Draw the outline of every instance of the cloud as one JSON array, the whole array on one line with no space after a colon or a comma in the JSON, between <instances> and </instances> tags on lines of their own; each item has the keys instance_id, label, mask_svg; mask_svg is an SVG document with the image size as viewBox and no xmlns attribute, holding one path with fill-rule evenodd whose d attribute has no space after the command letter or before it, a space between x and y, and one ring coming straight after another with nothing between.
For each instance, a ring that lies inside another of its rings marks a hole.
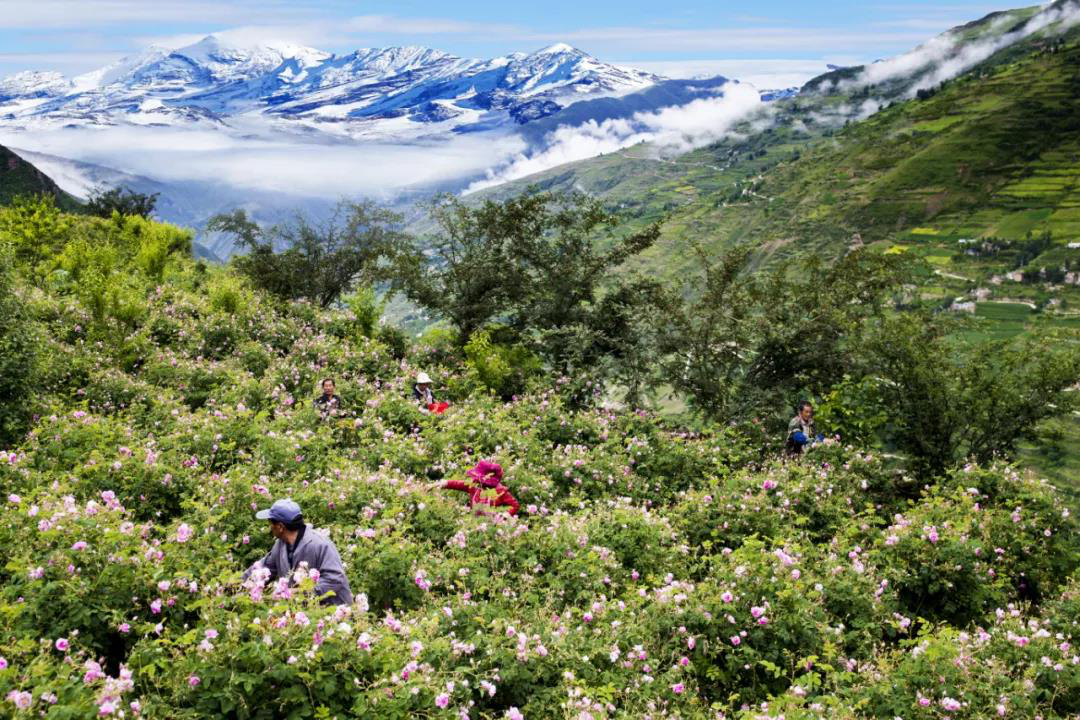
<instances>
[{"instance_id":1,"label":"cloud","mask_svg":"<svg viewBox=\"0 0 1080 720\"><path fill-rule=\"evenodd\" d=\"M88 66L102 66L116 61L121 57L121 53L109 52L0 52L0 65L46 67L53 69L83 69Z\"/></svg>"},{"instance_id":2,"label":"cloud","mask_svg":"<svg viewBox=\"0 0 1080 720\"><path fill-rule=\"evenodd\" d=\"M449 35L504 36L525 33L519 27L505 24L466 22L442 18L407 18L389 15L364 15L337 19L306 20L301 22L281 23L249 24L213 30L214 34L227 44L249 46L278 43L295 43L317 47L353 48L367 36L397 36L409 39L410 45L416 38ZM177 48L197 42L208 32L165 35L149 35L136 38L138 44Z\"/></svg>"},{"instance_id":3,"label":"cloud","mask_svg":"<svg viewBox=\"0 0 1080 720\"><path fill-rule=\"evenodd\" d=\"M649 113L639 113L628 119L612 119L601 122L589 121L576 127L561 126L546 137L541 150L518 153L508 162L489 171L486 178L471 185L466 192L473 192L534 174L564 164L620 150L641 143L650 143L661 156L676 155L721 139L730 133L732 127L763 106L756 90L747 84L729 83L724 86L722 96L695 100L683 106L672 107Z\"/></svg>"},{"instance_id":4,"label":"cloud","mask_svg":"<svg viewBox=\"0 0 1080 720\"><path fill-rule=\"evenodd\" d=\"M399 144L369 142L350 144L310 143L286 136L260 139L233 137L218 131L120 127L104 129L60 129L47 131L0 133L0 144L96 164L166 182L175 181L219 182L238 188L251 188L302 197L335 198L345 196L390 200L405 190L436 186L460 187L463 178L475 177L523 149L525 143L515 136L457 136L448 140Z\"/></svg>"},{"instance_id":5,"label":"cloud","mask_svg":"<svg viewBox=\"0 0 1080 720\"><path fill-rule=\"evenodd\" d=\"M630 66L671 78L689 78L722 76L751 84L760 89L772 89L800 86L812 78L826 72L828 63L839 65L860 65L862 61L852 58L790 59L734 59L725 59L658 61L628 61L616 63Z\"/></svg>"},{"instance_id":6,"label":"cloud","mask_svg":"<svg viewBox=\"0 0 1080 720\"><path fill-rule=\"evenodd\" d=\"M541 32L515 24L467 22L444 18L417 18L373 14L345 18L293 21L282 23L269 22L216 29L215 33L227 39L246 42L287 41L325 47L354 47L359 38L384 36L405 38L455 36L488 42L493 38L521 47L544 46L557 42L567 42L592 52L681 52L785 51L848 52L857 48L875 52L882 46L910 45L922 40L926 34L908 29L871 32L822 28L807 28L778 26L687 28L641 26L579 28L548 32ZM192 34L177 38L152 36L140 38L142 42L178 46L191 39Z\"/></svg>"},{"instance_id":7,"label":"cloud","mask_svg":"<svg viewBox=\"0 0 1080 720\"><path fill-rule=\"evenodd\" d=\"M1046 5L1021 27L1010 32L1000 32L1017 21L1015 16L1004 15L991 22L989 38L978 42L965 42L961 36L950 33L939 35L907 53L869 65L859 77L840 85L845 88L865 86L923 73L907 93L912 96L920 89L933 87L962 73L984 61L999 51L1051 26L1059 33L1080 22L1080 2L1073 1L1057 6Z\"/></svg>"},{"instance_id":8,"label":"cloud","mask_svg":"<svg viewBox=\"0 0 1080 720\"><path fill-rule=\"evenodd\" d=\"M116 25L137 23L190 22L194 19L209 23L241 23L249 20L255 14L260 17L277 20L305 17L308 13L294 4L283 0L236 0L226 3L203 0L155 0L151 2L139 0L3 0L3 11L0 15L0 29L63 28Z\"/></svg>"},{"instance_id":9,"label":"cloud","mask_svg":"<svg viewBox=\"0 0 1080 720\"><path fill-rule=\"evenodd\" d=\"M586 48L601 48L606 51L641 52L781 52L851 52L858 49L875 53L883 46L909 46L925 38L925 33L906 31L884 32L867 32L863 30L841 30L837 28L817 28L773 26L753 27L678 28L632 27L587 28L561 33L532 34L529 39L542 43L562 41Z\"/></svg>"}]
</instances>

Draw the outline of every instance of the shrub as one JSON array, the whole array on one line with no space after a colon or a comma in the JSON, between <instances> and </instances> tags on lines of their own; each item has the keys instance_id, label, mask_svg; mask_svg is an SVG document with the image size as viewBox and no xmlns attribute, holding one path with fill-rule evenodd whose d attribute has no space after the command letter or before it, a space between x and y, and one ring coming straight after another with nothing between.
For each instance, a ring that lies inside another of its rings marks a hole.
<instances>
[{"instance_id":1,"label":"shrub","mask_svg":"<svg viewBox=\"0 0 1080 720\"><path fill-rule=\"evenodd\" d=\"M465 354L470 368L476 373L480 383L503 399L509 399L512 395L523 393L529 378L539 373L541 366L540 360L522 345L514 343L507 339L499 340L499 336L507 337L507 332L498 328L481 330L473 333L465 347Z\"/></svg>"},{"instance_id":2,"label":"shrub","mask_svg":"<svg viewBox=\"0 0 1080 720\"><path fill-rule=\"evenodd\" d=\"M1080 673L1060 644L1036 619L1026 624L1019 609L1002 610L991 625L968 632L948 627L929 631L904 643L902 648L882 658L883 679L853 686L849 696L864 706L868 714L875 717L891 717L895 715L927 720L960 713L970 717L1021 716L1065 717L1076 711L1075 693Z\"/></svg>"},{"instance_id":3,"label":"shrub","mask_svg":"<svg viewBox=\"0 0 1080 720\"><path fill-rule=\"evenodd\" d=\"M74 222L71 216L61 212L52 196L46 194L41 196L16 198L10 207L0 208L0 244L10 244L18 261L26 263L39 278L45 274L38 266L49 264L70 238Z\"/></svg>"},{"instance_id":4,"label":"shrub","mask_svg":"<svg viewBox=\"0 0 1080 720\"><path fill-rule=\"evenodd\" d=\"M349 309L356 327L363 337L372 338L385 310L385 300L381 300L373 287L365 287L357 290L345 299L345 303Z\"/></svg>"},{"instance_id":5,"label":"shrub","mask_svg":"<svg viewBox=\"0 0 1080 720\"><path fill-rule=\"evenodd\" d=\"M224 315L246 314L254 301L251 289L239 278L231 274L222 274L216 276L208 290L209 301L211 309Z\"/></svg>"},{"instance_id":6,"label":"shrub","mask_svg":"<svg viewBox=\"0 0 1080 720\"><path fill-rule=\"evenodd\" d=\"M9 246L0 244L0 317L4 318L0 328L0 447L6 446L17 438L25 431L31 412L32 400L36 394L35 381L39 341L36 336L36 330L25 303L16 287L12 265L13 253Z\"/></svg>"}]
</instances>

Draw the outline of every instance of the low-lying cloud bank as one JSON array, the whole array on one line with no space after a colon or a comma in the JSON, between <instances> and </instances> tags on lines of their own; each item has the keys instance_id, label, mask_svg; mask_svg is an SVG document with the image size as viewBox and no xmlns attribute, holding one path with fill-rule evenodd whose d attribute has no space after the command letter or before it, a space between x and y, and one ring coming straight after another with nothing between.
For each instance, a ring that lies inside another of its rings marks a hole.
<instances>
[{"instance_id":1,"label":"low-lying cloud bank","mask_svg":"<svg viewBox=\"0 0 1080 720\"><path fill-rule=\"evenodd\" d=\"M755 87L730 81L714 96L632 117L558 128L531 150L517 134L501 132L454 135L407 143L361 142L312 142L285 133L269 136L240 136L225 130L122 126L97 129L55 129L25 132L0 132L0 144L98 165L163 182L205 182L307 198L368 197L387 202L416 191L461 189L474 179L467 193L540 172L556 166L648 142L663 156L676 155L724 138L735 124L763 106Z\"/></svg>"},{"instance_id":2,"label":"low-lying cloud bank","mask_svg":"<svg viewBox=\"0 0 1080 720\"><path fill-rule=\"evenodd\" d=\"M304 197L370 197L389 202L402 192L425 187L460 187L464 180L478 175L524 149L524 141L514 135L456 136L450 139L402 144L380 143L312 143L284 135L266 138L238 137L222 131L127 127L99 129L61 129L33 132L0 132L0 144L96 164L166 182L202 181Z\"/></svg>"},{"instance_id":3,"label":"low-lying cloud bank","mask_svg":"<svg viewBox=\"0 0 1080 720\"><path fill-rule=\"evenodd\" d=\"M620 150L642 143L650 143L662 156L676 155L717 141L728 135L735 125L763 107L759 94L751 85L730 82L724 85L719 96L695 100L685 105L667 108L654 112L635 114L631 119L613 119L600 122L590 121L578 126L563 126L546 136L540 148L518 153L507 162L489 171L485 179L472 183L466 192L473 192L525 177L561 165Z\"/></svg>"}]
</instances>

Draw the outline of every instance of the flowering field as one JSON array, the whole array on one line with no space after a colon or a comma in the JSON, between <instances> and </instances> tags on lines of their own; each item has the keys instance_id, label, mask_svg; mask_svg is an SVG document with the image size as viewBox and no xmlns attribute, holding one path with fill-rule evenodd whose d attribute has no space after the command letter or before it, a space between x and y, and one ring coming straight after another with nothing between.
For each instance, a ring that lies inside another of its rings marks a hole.
<instances>
[{"instance_id":1,"label":"flowering field","mask_svg":"<svg viewBox=\"0 0 1080 720\"><path fill-rule=\"evenodd\" d=\"M762 438L732 427L691 434L642 412L578 409L554 379L507 403L485 392L457 349L436 333L403 349L364 335L350 313L273 302L224 269L203 268L178 255L160 268L125 271L121 294L99 312L73 279L53 276L18 289L42 348L30 433L0 453L2 500L0 590L0 693L4 716L196 718L893 718L1080 717L1080 581L1075 521L1050 485L1005 466L965 468L929 484L914 481L872 454L832 441L789 463L762 453ZM297 585L242 580L243 570L266 552L272 541L253 510L290 495L340 550L357 601L349 607L322 607L312 598L314 582L302 572ZM471 515L461 495L430 489L433 473L455 479L482 457L499 461L523 510L518 517ZM411 399L410 378L426 370L452 408L442 416L423 414ZM324 421L310 403L325 375L336 379L344 411Z\"/></svg>"}]
</instances>

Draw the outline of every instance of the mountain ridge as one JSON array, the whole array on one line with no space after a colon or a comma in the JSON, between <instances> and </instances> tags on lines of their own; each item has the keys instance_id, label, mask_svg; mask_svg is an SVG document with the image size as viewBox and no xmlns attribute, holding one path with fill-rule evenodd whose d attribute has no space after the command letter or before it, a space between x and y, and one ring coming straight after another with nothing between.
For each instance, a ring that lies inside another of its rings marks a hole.
<instances>
[{"instance_id":1,"label":"mountain ridge","mask_svg":"<svg viewBox=\"0 0 1080 720\"><path fill-rule=\"evenodd\" d=\"M421 125L456 119L455 125L495 113L508 118L518 104L543 100L561 108L580 99L623 94L651 86L664 78L647 72L604 63L567 44L555 44L530 53L514 53L486 60L464 58L423 46L364 48L340 55L302 46L274 45L247 47L227 45L211 34L196 43L177 49L154 47L91 72L68 79L56 73L30 71L0 79L0 125L10 128L162 123L182 126L201 123L226 124L238 116L284 119L319 126L405 116ZM431 114L431 103L443 104L444 113Z\"/></svg>"},{"instance_id":2,"label":"mountain ridge","mask_svg":"<svg viewBox=\"0 0 1080 720\"><path fill-rule=\"evenodd\" d=\"M0 206L9 204L18 196L47 195L52 197L62 209L73 211L80 207L80 203L71 195L60 188L57 183L33 164L25 160L7 147L0 145Z\"/></svg>"}]
</instances>

